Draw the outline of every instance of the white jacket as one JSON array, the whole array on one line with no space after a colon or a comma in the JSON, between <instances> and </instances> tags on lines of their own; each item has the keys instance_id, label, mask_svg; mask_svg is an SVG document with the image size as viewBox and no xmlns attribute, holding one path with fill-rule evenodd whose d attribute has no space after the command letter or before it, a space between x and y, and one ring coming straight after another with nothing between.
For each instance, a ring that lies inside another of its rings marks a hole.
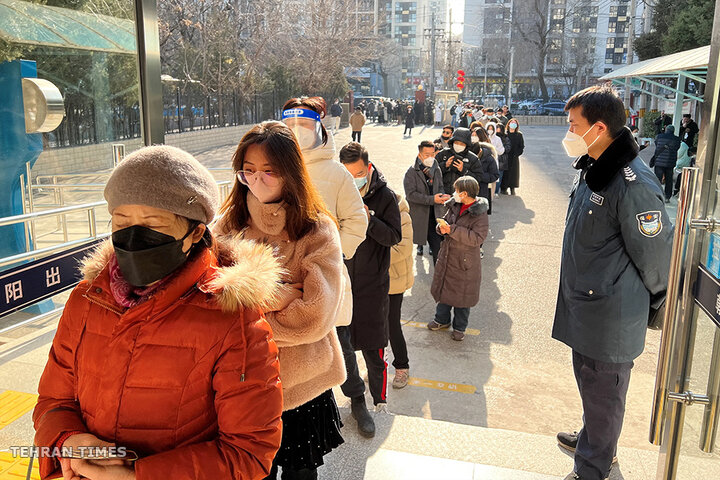
<instances>
[{"instance_id":1,"label":"white jacket","mask_svg":"<svg viewBox=\"0 0 720 480\"><path fill-rule=\"evenodd\" d=\"M324 201L331 214L335 216L339 224L341 246L345 258L349 259L353 257L358 246L365 240L368 223L363 201L351 175L343 165L335 159L336 151L333 137L329 134L327 144L314 149L302 151L304 160L311 179Z\"/></svg>"},{"instance_id":2,"label":"white jacket","mask_svg":"<svg viewBox=\"0 0 720 480\"><path fill-rule=\"evenodd\" d=\"M368 220L363 201L351 175L341 163L335 160L336 150L333 136L329 135L326 145L302 152L311 179L314 185L318 190L331 214L335 216L339 224L340 241L344 257L348 259L353 257L358 246L365 240L368 224ZM352 320L353 306L351 284L347 269L343 267L343 296L336 321L336 326L349 326Z\"/></svg>"}]
</instances>

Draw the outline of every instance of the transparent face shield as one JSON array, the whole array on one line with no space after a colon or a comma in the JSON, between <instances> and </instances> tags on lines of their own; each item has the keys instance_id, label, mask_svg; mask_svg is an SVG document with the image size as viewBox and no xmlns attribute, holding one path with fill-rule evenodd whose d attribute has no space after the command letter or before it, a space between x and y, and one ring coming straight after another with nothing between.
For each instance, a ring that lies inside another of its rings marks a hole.
<instances>
[{"instance_id":1,"label":"transparent face shield","mask_svg":"<svg viewBox=\"0 0 720 480\"><path fill-rule=\"evenodd\" d=\"M308 150L318 147L322 142L322 127L321 118L319 114L311 110L302 108L292 108L282 112L282 120L293 133L297 140L301 150Z\"/></svg>"}]
</instances>

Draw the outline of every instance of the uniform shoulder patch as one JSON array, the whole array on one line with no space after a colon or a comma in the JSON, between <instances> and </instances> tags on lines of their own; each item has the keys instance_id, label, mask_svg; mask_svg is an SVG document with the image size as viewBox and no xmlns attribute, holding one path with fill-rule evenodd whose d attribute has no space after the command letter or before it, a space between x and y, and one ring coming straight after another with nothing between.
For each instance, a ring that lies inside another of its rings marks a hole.
<instances>
[{"instance_id":1,"label":"uniform shoulder patch","mask_svg":"<svg viewBox=\"0 0 720 480\"><path fill-rule=\"evenodd\" d=\"M661 211L649 211L636 215L638 223L638 228L641 234L650 238L657 236L663 229Z\"/></svg>"},{"instance_id":2,"label":"uniform shoulder patch","mask_svg":"<svg viewBox=\"0 0 720 480\"><path fill-rule=\"evenodd\" d=\"M637 180L637 176L633 169L629 166L628 166L623 169L623 173L625 178L628 182L633 182Z\"/></svg>"}]
</instances>

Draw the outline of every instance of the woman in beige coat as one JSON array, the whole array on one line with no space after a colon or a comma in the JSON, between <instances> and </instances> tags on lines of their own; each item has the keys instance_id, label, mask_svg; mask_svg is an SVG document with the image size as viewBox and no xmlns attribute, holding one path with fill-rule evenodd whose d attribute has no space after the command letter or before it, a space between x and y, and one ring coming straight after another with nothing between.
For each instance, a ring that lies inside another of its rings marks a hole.
<instances>
[{"instance_id":1,"label":"woman in beige coat","mask_svg":"<svg viewBox=\"0 0 720 480\"><path fill-rule=\"evenodd\" d=\"M284 396L282 445L275 458L269 478L276 478L279 465L283 470L283 478L317 478L317 467L323 464L323 456L343 442L340 432L342 424L331 388L345 381L345 367L339 341L334 327L342 308L342 295L337 295L344 290L343 260L337 223L329 213L311 182L295 137L288 127L281 122L270 121L254 126L242 139L233 158L237 179L230 195L221 209L222 217L214 229L218 234L253 240L273 246L286 272L283 292L276 304L266 315L279 349L280 373Z\"/></svg>"},{"instance_id":2,"label":"woman in beige coat","mask_svg":"<svg viewBox=\"0 0 720 480\"><path fill-rule=\"evenodd\" d=\"M413 232L409 206L404 197L396 194L401 217L402 235L402 241L391 248L391 263L389 269L390 278L389 299L389 311L388 318L390 343L394 358L393 365L395 369L395 376L392 384L393 388L402 388L407 385L409 378L409 363L406 342L402 331L401 320L401 309L404 292L412 287L414 283L413 242Z\"/></svg>"}]
</instances>

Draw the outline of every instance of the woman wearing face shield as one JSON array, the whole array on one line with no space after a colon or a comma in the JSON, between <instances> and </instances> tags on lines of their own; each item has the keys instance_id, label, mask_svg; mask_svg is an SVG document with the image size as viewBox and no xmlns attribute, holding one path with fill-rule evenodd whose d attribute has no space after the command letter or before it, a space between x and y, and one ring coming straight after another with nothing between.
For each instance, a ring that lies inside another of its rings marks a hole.
<instances>
[{"instance_id":1,"label":"woman wearing face shield","mask_svg":"<svg viewBox=\"0 0 720 480\"><path fill-rule=\"evenodd\" d=\"M269 307L277 295L281 269L270 248L245 241L231 244L217 243L206 226L214 217L219 195L213 176L191 155L173 147L158 146L139 149L122 161L111 174L104 192L112 218L112 237L83 263L84 280L74 289L65 307L38 390L40 396L33 415L36 445L60 448L66 458L40 457L41 478L60 475L67 479L154 479L171 477L181 479L262 478L270 471L272 460L280 444L282 400L276 344L261 311ZM127 447L126 456L88 458L80 447Z\"/></svg>"},{"instance_id":2,"label":"woman wearing face shield","mask_svg":"<svg viewBox=\"0 0 720 480\"><path fill-rule=\"evenodd\" d=\"M282 467L282 479L317 479L317 468L323 464L323 456L343 442L340 430L342 424L331 388L345 381L345 366L339 341L334 326L343 309L344 268L337 226L310 180L294 135L283 122L270 121L254 126L242 139L232 160L237 179L230 195L220 210L224 214L213 229L216 234L235 239L251 239L273 246L286 272L283 279L285 286L277 303L265 314L278 345L283 391L283 440L268 480L276 478L278 467Z\"/></svg>"},{"instance_id":3,"label":"woman wearing face shield","mask_svg":"<svg viewBox=\"0 0 720 480\"><path fill-rule=\"evenodd\" d=\"M337 155L333 136L329 136L322 122L326 112L326 102L320 97L293 98L287 101L283 108L283 121L296 136L310 179L325 203L329 211L338 221L343 254L346 259L353 257L356 249L365 239L368 221L363 202L351 175L347 171L336 159Z\"/></svg>"}]
</instances>

